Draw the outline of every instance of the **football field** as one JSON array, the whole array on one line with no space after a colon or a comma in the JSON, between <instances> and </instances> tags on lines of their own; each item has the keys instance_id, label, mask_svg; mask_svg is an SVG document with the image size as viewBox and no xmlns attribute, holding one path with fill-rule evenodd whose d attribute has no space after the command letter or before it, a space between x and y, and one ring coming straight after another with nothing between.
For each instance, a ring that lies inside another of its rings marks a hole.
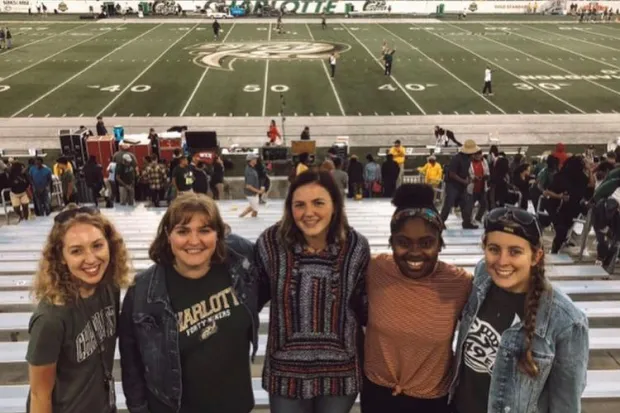
<instances>
[{"instance_id":1,"label":"football field","mask_svg":"<svg viewBox=\"0 0 620 413\"><path fill-rule=\"evenodd\" d=\"M222 21L223 32L218 40L214 39L210 21L193 22L93 23L7 22L14 36L14 49L0 52L0 117L146 116L154 117L201 116L276 116L283 110L287 116L368 116L380 115L620 113L620 24L504 23L417 22L413 23L364 23L353 20L343 24L328 21L328 28L323 31L318 19L308 24L285 19L285 34L275 31L275 22L254 23ZM384 76L381 58L383 41L395 50L392 76ZM486 65L493 70L493 97L481 95ZM333 51L339 55L335 78L331 79L328 58Z\"/></svg>"}]
</instances>

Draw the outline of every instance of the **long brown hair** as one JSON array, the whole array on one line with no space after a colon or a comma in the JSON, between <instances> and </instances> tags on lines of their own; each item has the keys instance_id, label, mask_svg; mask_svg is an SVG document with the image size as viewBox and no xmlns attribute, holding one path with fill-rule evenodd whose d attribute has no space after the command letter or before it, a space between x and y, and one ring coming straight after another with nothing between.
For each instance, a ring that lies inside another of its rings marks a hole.
<instances>
[{"instance_id":1,"label":"long brown hair","mask_svg":"<svg viewBox=\"0 0 620 413\"><path fill-rule=\"evenodd\" d=\"M71 274L63 259L64 238L68 230L76 224L84 224L91 225L99 229L104 235L107 241L110 255L110 260L102 281L106 280L119 289L126 287L130 284L129 272L130 268L128 253L123 239L112 223L103 214L79 212L62 223L55 223L47 238L33 283L32 294L36 301L47 300L52 304L60 306L75 302L79 296L79 284ZM66 209L73 209L76 207L69 207Z\"/></svg>"},{"instance_id":2,"label":"long brown hair","mask_svg":"<svg viewBox=\"0 0 620 413\"><path fill-rule=\"evenodd\" d=\"M174 261L174 256L168 238L173 229L178 225L184 225L190 222L196 214L200 214L205 215L209 225L217 234L217 241L215 251L212 258L212 262L219 263L224 262L226 257L226 247L225 238L227 231L219 210L214 200L203 194L195 193L186 193L177 197L170 205L160 222L155 239L149 249L149 256L151 260L160 265L173 265Z\"/></svg>"}]
</instances>

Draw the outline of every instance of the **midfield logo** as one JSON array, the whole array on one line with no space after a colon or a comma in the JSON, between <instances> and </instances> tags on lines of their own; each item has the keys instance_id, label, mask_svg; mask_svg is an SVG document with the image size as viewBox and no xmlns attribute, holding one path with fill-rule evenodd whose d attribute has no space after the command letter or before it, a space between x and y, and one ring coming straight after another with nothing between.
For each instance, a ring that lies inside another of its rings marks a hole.
<instances>
[{"instance_id":1,"label":"midfield logo","mask_svg":"<svg viewBox=\"0 0 620 413\"><path fill-rule=\"evenodd\" d=\"M207 43L187 47L191 55L195 56L193 61L198 65L205 67L230 71L234 70L232 65L236 58L245 59L278 60L303 59L327 59L331 53L341 53L350 50L350 45L327 42L289 42L251 43L231 43L219 44Z\"/></svg>"}]
</instances>

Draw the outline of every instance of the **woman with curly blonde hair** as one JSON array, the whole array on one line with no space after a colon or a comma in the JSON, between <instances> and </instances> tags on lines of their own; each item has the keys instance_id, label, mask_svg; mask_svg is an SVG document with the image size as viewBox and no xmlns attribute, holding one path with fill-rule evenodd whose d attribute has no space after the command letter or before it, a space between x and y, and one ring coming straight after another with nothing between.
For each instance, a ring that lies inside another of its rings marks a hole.
<instances>
[{"instance_id":1,"label":"woman with curly blonde hair","mask_svg":"<svg viewBox=\"0 0 620 413\"><path fill-rule=\"evenodd\" d=\"M120 290L129 284L129 270L128 255L123 239L108 219L93 208L70 206L54 218L54 224L48 237L34 282L33 294L38 303L29 324L30 337L26 358L29 364L30 392L26 406L30 413L55 412L72 413L95 412L111 413L116 411L114 385L112 373L117 333L117 322L120 304Z\"/></svg>"}]
</instances>

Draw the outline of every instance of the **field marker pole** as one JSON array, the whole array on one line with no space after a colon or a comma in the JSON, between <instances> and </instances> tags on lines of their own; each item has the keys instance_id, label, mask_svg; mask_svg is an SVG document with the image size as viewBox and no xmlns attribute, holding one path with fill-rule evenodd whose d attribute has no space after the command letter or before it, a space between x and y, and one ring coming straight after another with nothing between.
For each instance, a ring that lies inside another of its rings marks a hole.
<instances>
[{"instance_id":1,"label":"field marker pole","mask_svg":"<svg viewBox=\"0 0 620 413\"><path fill-rule=\"evenodd\" d=\"M203 81L209 70L208 66L203 72L191 94L183 108L179 116L183 117ZM235 27L236 23L235 21L230 29L224 38L223 37L222 43L225 43L228 37L231 33Z\"/></svg>"},{"instance_id":2,"label":"field marker pole","mask_svg":"<svg viewBox=\"0 0 620 413\"><path fill-rule=\"evenodd\" d=\"M103 32L66 48L43 59L30 65L15 72L5 77L4 78L0 77L0 81L4 81L32 68L64 52L69 50L82 44L109 33L110 32L104 31ZM125 25L124 23L121 27Z\"/></svg>"},{"instance_id":3,"label":"field marker pole","mask_svg":"<svg viewBox=\"0 0 620 413\"><path fill-rule=\"evenodd\" d=\"M486 62L493 66L500 68L503 71L514 77L520 81L528 84L538 90L546 94L581 113L585 114L586 112L565 100L558 97L544 89L540 87L536 84L520 78L518 75L510 71L497 63L492 61L469 49L450 40L446 37L443 37L431 31L425 30L424 31L433 35L462 49L477 57L481 60Z\"/></svg>"},{"instance_id":4,"label":"field marker pole","mask_svg":"<svg viewBox=\"0 0 620 413\"><path fill-rule=\"evenodd\" d=\"M341 112L342 116L346 116L345 110L344 109L340 98L338 94L332 79L328 71L325 61L321 58L321 64L322 66L333 91L335 97L337 101L339 108ZM308 31L312 41L315 41L315 39L308 24L309 23L305 23L306 27Z\"/></svg>"},{"instance_id":5,"label":"field marker pole","mask_svg":"<svg viewBox=\"0 0 620 413\"><path fill-rule=\"evenodd\" d=\"M567 38L567 39L579 41L588 44L601 47L604 48L618 52L620 51L620 49L615 48L610 46L603 45L598 43L596 43L583 39L566 35L559 33L542 29L526 26L527 27L547 34L558 35L558 36Z\"/></svg>"},{"instance_id":6,"label":"field marker pole","mask_svg":"<svg viewBox=\"0 0 620 413\"><path fill-rule=\"evenodd\" d=\"M105 106L98 112L97 116L100 116L116 101L138 80L152 67L171 49L178 43L193 31L200 23L196 23L190 30L186 31L183 35L170 45L159 55L141 72L122 90Z\"/></svg>"},{"instance_id":7,"label":"field marker pole","mask_svg":"<svg viewBox=\"0 0 620 413\"><path fill-rule=\"evenodd\" d=\"M262 112L262 116L265 117L266 115L267 92L268 83L269 63L269 58L266 59L265 75L264 80L263 97ZM272 30L272 23L269 23L268 34L268 42L271 42Z\"/></svg>"},{"instance_id":8,"label":"field marker pole","mask_svg":"<svg viewBox=\"0 0 620 413\"><path fill-rule=\"evenodd\" d=\"M477 90L472 87L440 64L418 48L412 45L412 44L380 24L378 25L390 34L406 44L412 49L418 52L441 69L447 73L474 93L480 97L499 111L503 114L507 113L500 107L491 101Z\"/></svg>"},{"instance_id":9,"label":"field marker pole","mask_svg":"<svg viewBox=\"0 0 620 413\"><path fill-rule=\"evenodd\" d=\"M426 113L424 110L397 80L392 74L390 77L396 84L401 90L418 109L424 116ZM371 56L373 61L375 61L379 66L383 68L383 66L379 60L374 56L367 46L362 43L346 26L346 25L341 23L342 27L366 50Z\"/></svg>"},{"instance_id":10,"label":"field marker pole","mask_svg":"<svg viewBox=\"0 0 620 413\"><path fill-rule=\"evenodd\" d=\"M57 36L65 34L74 30L76 30L85 26L89 24L90 23L86 23L59 33L54 34L44 38L19 46L13 48L9 50L2 53L3 57L10 53L20 49L28 46L34 44L50 39Z\"/></svg>"},{"instance_id":11,"label":"field marker pole","mask_svg":"<svg viewBox=\"0 0 620 413\"><path fill-rule=\"evenodd\" d=\"M491 41L497 44L515 51L536 60L555 68L571 75L575 76L576 74L562 67L544 60L512 46L505 44L504 43L491 38L487 38L485 35L485 40ZM604 89L615 94L620 95L620 92L606 86L593 81L584 77L583 81L584 80L594 85ZM453 26L459 29L462 29L457 26Z\"/></svg>"},{"instance_id":12,"label":"field marker pole","mask_svg":"<svg viewBox=\"0 0 620 413\"><path fill-rule=\"evenodd\" d=\"M547 45L555 48L581 57L585 59L591 60L600 64L608 66L620 70L620 66L613 65L613 64L598 60L598 59L590 57L563 47L550 43L544 42L544 41L514 32L510 32L514 35L533 41ZM569 39L573 39L570 36ZM550 33L549 31L545 33Z\"/></svg>"},{"instance_id":13,"label":"field marker pole","mask_svg":"<svg viewBox=\"0 0 620 413\"><path fill-rule=\"evenodd\" d=\"M91 64L79 72L75 74L63 82L47 92L35 100L11 115L11 117L15 117L24 111L28 108L34 105L56 91L76 78L87 71L94 67L109 56L115 53L119 50L151 32L156 29L162 25L161 22L160 24L146 31L116 48Z\"/></svg>"}]
</instances>

